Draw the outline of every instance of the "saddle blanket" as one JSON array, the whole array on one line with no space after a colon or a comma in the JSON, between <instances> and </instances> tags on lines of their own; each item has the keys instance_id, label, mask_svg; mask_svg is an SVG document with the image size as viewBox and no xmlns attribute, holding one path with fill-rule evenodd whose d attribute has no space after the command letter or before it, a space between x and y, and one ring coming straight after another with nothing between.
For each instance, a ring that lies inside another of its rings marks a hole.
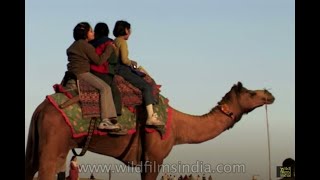
<instances>
[{"instance_id":1,"label":"saddle blanket","mask_svg":"<svg viewBox=\"0 0 320 180\"><path fill-rule=\"evenodd\" d=\"M85 118L83 117L81 108L79 104L80 103L76 103L67 107L63 109L61 109L58 107L72 97L68 96L64 93L54 93L54 94L46 96L46 98L61 114L68 125L70 126L73 138L79 138L88 135L88 130L90 122L90 118ZM145 128L145 131L149 133L158 132L161 134L162 139L166 139L169 135L169 131L168 130L171 123L172 118L171 113L172 110L168 104L168 99L160 95L158 104L154 105L154 110L158 115L160 120L166 124L164 127L149 128ZM136 132L136 121L140 121L137 118L138 113L142 113L146 113L146 111L139 111L139 107L141 110L141 106L136 106L137 108L123 106L122 111L122 115L118 117L118 122L122 127L122 129L126 129L128 132L128 134L132 134ZM109 134L105 131L101 131L96 128L93 133L95 135L105 135ZM98 118L96 126L100 123L101 119ZM140 114L139 117L145 117Z\"/></svg>"}]
</instances>

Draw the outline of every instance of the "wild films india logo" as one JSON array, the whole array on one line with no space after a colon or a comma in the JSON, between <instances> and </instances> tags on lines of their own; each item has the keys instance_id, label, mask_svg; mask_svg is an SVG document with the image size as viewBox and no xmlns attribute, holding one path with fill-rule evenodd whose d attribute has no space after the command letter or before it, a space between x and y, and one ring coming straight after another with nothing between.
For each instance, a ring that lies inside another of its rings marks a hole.
<instances>
[{"instance_id":1,"label":"wild films india logo","mask_svg":"<svg viewBox=\"0 0 320 180\"><path fill-rule=\"evenodd\" d=\"M293 173L291 167L277 166L277 172L276 170L277 174L277 177L283 178L288 177L293 177Z\"/></svg>"}]
</instances>

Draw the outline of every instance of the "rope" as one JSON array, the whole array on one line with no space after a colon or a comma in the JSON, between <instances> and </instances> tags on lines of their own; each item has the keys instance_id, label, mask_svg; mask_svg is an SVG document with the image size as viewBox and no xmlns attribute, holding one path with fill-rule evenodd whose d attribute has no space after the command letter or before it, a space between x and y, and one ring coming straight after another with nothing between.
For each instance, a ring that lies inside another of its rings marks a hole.
<instances>
[{"instance_id":1,"label":"rope","mask_svg":"<svg viewBox=\"0 0 320 180\"><path fill-rule=\"evenodd\" d=\"M75 157L76 156L83 156L86 152L89 146L95 127L96 129L96 124L97 118L91 118L90 123L89 129L88 132L88 136L87 136L85 144L80 153L81 154L77 154L77 153L73 147L72 151Z\"/></svg>"},{"instance_id":2,"label":"rope","mask_svg":"<svg viewBox=\"0 0 320 180\"><path fill-rule=\"evenodd\" d=\"M268 146L268 151L269 165L269 178L267 179L271 180L271 162L270 147L270 143L269 128L268 117L267 104L265 104L266 116L267 131Z\"/></svg>"}]
</instances>

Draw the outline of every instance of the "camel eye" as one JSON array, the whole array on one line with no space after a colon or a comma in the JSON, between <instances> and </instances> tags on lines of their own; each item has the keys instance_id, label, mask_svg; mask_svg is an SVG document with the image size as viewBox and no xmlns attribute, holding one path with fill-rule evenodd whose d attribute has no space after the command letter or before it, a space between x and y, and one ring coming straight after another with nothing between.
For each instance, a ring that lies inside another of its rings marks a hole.
<instances>
[{"instance_id":1,"label":"camel eye","mask_svg":"<svg viewBox=\"0 0 320 180\"><path fill-rule=\"evenodd\" d=\"M257 93L253 91L249 91L247 92L251 95L249 96L255 96L256 94Z\"/></svg>"}]
</instances>

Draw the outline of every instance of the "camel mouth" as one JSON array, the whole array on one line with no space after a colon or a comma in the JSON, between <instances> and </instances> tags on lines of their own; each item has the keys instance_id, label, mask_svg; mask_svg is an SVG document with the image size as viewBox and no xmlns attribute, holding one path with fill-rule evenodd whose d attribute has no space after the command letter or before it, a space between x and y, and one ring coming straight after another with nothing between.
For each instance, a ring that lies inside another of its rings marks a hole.
<instances>
[{"instance_id":1,"label":"camel mouth","mask_svg":"<svg viewBox=\"0 0 320 180\"><path fill-rule=\"evenodd\" d=\"M266 99L266 104L272 104L275 100L275 98L273 96Z\"/></svg>"}]
</instances>

